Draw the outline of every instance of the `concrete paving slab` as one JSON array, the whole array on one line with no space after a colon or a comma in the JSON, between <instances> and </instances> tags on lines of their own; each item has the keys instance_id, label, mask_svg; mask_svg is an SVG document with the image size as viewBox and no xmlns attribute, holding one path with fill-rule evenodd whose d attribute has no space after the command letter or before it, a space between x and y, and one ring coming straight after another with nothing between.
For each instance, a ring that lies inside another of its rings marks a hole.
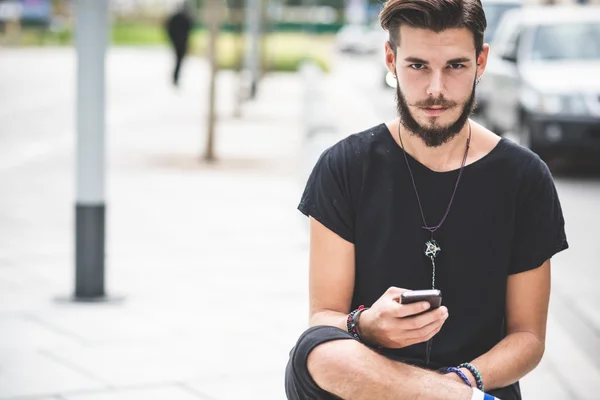
<instances>
[{"instance_id":1,"label":"concrete paving slab","mask_svg":"<svg viewBox=\"0 0 600 400\"><path fill-rule=\"evenodd\" d=\"M163 341L141 341L137 343L101 345L83 349L61 349L60 353L53 354L54 357L66 363L87 371L114 386L146 385L158 382L173 382L219 376L226 374L240 376L249 371L268 374L276 373L284 367L289 351L288 347L265 338L251 334L242 330L236 335L222 336L216 327L202 336L198 334L195 338L173 338Z\"/></svg>"},{"instance_id":2,"label":"concrete paving slab","mask_svg":"<svg viewBox=\"0 0 600 400\"><path fill-rule=\"evenodd\" d=\"M222 377L224 378L192 382L187 382L187 385L199 392L207 395L210 400L230 400L249 399L272 400L285 400L284 378L282 373L270 376Z\"/></svg>"},{"instance_id":3,"label":"concrete paving slab","mask_svg":"<svg viewBox=\"0 0 600 400\"><path fill-rule=\"evenodd\" d=\"M46 324L29 314L14 314L0 313L0 351L17 350L26 350L55 347L60 346L69 346L80 342L79 340L66 332L56 329Z\"/></svg>"},{"instance_id":4,"label":"concrete paving slab","mask_svg":"<svg viewBox=\"0 0 600 400\"><path fill-rule=\"evenodd\" d=\"M17 396L45 396L52 394L77 390L91 390L105 388L104 384L86 371L74 368L56 360L51 354L39 351L33 351L17 350L11 351L1 350L0 355L0 400Z\"/></svg>"}]
</instances>

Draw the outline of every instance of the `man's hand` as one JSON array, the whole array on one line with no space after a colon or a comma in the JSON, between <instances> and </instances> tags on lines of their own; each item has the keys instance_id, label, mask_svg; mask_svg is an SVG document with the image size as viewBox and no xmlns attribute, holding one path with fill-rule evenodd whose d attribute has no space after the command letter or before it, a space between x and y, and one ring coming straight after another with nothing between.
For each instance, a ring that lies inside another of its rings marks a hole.
<instances>
[{"instance_id":1,"label":"man's hand","mask_svg":"<svg viewBox=\"0 0 600 400\"><path fill-rule=\"evenodd\" d=\"M370 308L360 315L358 328L361 338L367 343L380 345L387 348L401 348L427 341L439 332L448 316L448 309L443 306L437 309L415 316L429 309L431 305L427 302L412 303L404 305L400 303L401 294L409 290L394 287L390 287Z\"/></svg>"}]
</instances>

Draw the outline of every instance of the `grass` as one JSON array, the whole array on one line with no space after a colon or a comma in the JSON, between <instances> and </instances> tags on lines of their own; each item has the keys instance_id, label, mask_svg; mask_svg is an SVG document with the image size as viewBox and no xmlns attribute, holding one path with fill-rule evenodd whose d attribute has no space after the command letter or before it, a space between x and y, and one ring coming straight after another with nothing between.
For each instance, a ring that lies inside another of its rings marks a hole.
<instances>
[{"instance_id":1,"label":"grass","mask_svg":"<svg viewBox=\"0 0 600 400\"><path fill-rule=\"evenodd\" d=\"M111 28L111 39L112 43L118 45L122 44L127 45L156 45L169 43L162 27L158 24L124 23L116 23Z\"/></svg>"},{"instance_id":2,"label":"grass","mask_svg":"<svg viewBox=\"0 0 600 400\"><path fill-rule=\"evenodd\" d=\"M296 71L301 63L306 60L313 60L325 71L329 71L330 58L333 40L332 35L322 35L312 38L303 33L276 33L266 36L262 41L264 66L267 70L284 71ZM219 65L225 69L235 68L240 49L245 44L239 42L240 38L232 33L222 33L218 39L217 46ZM200 31L193 34L191 49L196 54L203 55L207 54L208 36L205 32Z\"/></svg>"},{"instance_id":3,"label":"grass","mask_svg":"<svg viewBox=\"0 0 600 400\"><path fill-rule=\"evenodd\" d=\"M263 51L263 62L267 71L296 71L301 63L305 60L313 60L325 71L329 70L330 57L333 40L333 35L320 35L311 37L301 32L280 32L268 34L262 41ZM113 26L112 33L112 43L116 45L168 45L168 38L160 25L124 24L118 24ZM219 66L223 69L231 69L235 68L240 50L240 46L244 45L244 38L229 32L222 32L218 38L217 47ZM196 29L191 35L190 49L191 53L202 56L206 56L208 51L208 35L206 31Z\"/></svg>"}]
</instances>

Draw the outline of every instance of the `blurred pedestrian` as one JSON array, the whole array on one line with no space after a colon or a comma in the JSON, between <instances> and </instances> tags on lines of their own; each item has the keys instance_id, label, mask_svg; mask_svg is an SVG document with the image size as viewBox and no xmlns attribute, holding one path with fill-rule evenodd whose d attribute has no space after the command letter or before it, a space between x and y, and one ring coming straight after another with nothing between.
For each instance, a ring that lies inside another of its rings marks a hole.
<instances>
[{"instance_id":1,"label":"blurred pedestrian","mask_svg":"<svg viewBox=\"0 0 600 400\"><path fill-rule=\"evenodd\" d=\"M290 400L371 399L420 399L455 400L486 399L521 400L519 380L538 365L544 352L550 289L550 258L568 247L560 201L548 166L533 152L495 134L469 118L474 108L476 85L485 70L490 48L483 40L487 22L480 0L387 0L380 15L381 25L389 34L385 49L385 62L396 81L397 118L348 136L323 152L309 178L298 208L310 218L309 295L309 325L290 353L285 379L286 394ZM424 301L410 303L403 300L414 294L428 295Z\"/></svg>"},{"instance_id":2,"label":"blurred pedestrian","mask_svg":"<svg viewBox=\"0 0 600 400\"><path fill-rule=\"evenodd\" d=\"M190 33L193 26L193 20L191 16L190 8L187 2L183 2L174 14L172 14L167 20L165 26L167 32L175 53L175 64L172 79L175 86L179 85L180 72L183 60L187 53Z\"/></svg>"}]
</instances>

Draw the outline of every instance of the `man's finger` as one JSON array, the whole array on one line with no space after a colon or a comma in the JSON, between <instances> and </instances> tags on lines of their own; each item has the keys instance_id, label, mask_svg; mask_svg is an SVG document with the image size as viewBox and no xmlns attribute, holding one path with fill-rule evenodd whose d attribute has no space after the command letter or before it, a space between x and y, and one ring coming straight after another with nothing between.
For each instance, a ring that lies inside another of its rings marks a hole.
<instances>
[{"instance_id":1,"label":"man's finger","mask_svg":"<svg viewBox=\"0 0 600 400\"><path fill-rule=\"evenodd\" d=\"M447 307L443 306L439 308L429 311L417 316L410 316L404 319L404 323L405 329L410 330L420 329L436 321L443 320L448 316L448 312Z\"/></svg>"},{"instance_id":2,"label":"man's finger","mask_svg":"<svg viewBox=\"0 0 600 400\"><path fill-rule=\"evenodd\" d=\"M409 340L417 340L417 344L418 343L425 341L434 336L440 330L444 323L446 319L445 318L440 320L436 320L427 325L426 325L419 329L409 331L406 333Z\"/></svg>"},{"instance_id":3,"label":"man's finger","mask_svg":"<svg viewBox=\"0 0 600 400\"><path fill-rule=\"evenodd\" d=\"M402 318L411 316L425 311L430 308L430 303L426 301L422 301L424 302L420 302L408 304L402 304L397 307L397 312L393 314L395 317Z\"/></svg>"}]
</instances>

